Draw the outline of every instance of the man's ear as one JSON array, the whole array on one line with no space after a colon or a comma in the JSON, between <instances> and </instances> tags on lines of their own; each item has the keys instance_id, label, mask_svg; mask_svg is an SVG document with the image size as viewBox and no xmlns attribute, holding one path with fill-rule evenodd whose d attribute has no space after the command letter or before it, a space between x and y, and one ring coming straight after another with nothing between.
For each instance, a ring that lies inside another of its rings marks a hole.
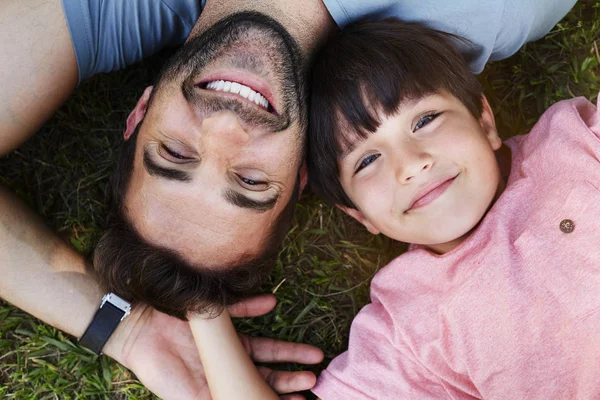
<instances>
[{"instance_id":1,"label":"man's ear","mask_svg":"<svg viewBox=\"0 0 600 400\"><path fill-rule=\"evenodd\" d=\"M147 87L142 95L138 101L135 107L129 115L127 119L126 126L126 130L124 133L124 140L128 140L131 136L135 130L137 126L144 117L146 112L149 99L153 89L153 86Z\"/></svg>"},{"instance_id":2,"label":"man's ear","mask_svg":"<svg viewBox=\"0 0 600 400\"><path fill-rule=\"evenodd\" d=\"M347 207L340 205L335 206L351 217L356 220L360 223L372 234L376 235L381 232L374 226L371 223L362 213L362 212L356 209Z\"/></svg>"},{"instance_id":3,"label":"man's ear","mask_svg":"<svg viewBox=\"0 0 600 400\"><path fill-rule=\"evenodd\" d=\"M482 93L482 105L483 105L481 118L480 119L480 123L489 142L493 149L493 150L497 150L502 146L502 141L498 133L496 126L494 115L490 105L486 97Z\"/></svg>"}]
</instances>

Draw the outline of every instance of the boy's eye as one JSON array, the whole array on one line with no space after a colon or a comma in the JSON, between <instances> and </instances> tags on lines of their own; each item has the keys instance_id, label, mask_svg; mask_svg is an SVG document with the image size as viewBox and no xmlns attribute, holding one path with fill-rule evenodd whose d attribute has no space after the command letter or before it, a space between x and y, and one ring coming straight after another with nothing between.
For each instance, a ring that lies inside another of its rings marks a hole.
<instances>
[{"instance_id":1,"label":"boy's eye","mask_svg":"<svg viewBox=\"0 0 600 400\"><path fill-rule=\"evenodd\" d=\"M417 123L414 128L413 131L414 132L422 128L428 124L440 115L442 113L432 113L422 117Z\"/></svg>"},{"instance_id":2,"label":"boy's eye","mask_svg":"<svg viewBox=\"0 0 600 400\"><path fill-rule=\"evenodd\" d=\"M375 154L368 156L363 159L355 171L354 174L356 174L361 170L366 167L373 162L382 155L380 154Z\"/></svg>"}]
</instances>

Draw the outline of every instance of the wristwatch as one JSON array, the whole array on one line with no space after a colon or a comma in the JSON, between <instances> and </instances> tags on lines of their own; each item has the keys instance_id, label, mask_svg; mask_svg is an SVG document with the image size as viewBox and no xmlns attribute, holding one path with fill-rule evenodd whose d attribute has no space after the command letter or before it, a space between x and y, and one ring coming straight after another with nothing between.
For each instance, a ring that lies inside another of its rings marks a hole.
<instances>
[{"instance_id":1,"label":"wristwatch","mask_svg":"<svg viewBox=\"0 0 600 400\"><path fill-rule=\"evenodd\" d=\"M101 354L102 349L121 321L130 314L131 308L131 304L120 297L113 293L107 293L103 298L100 307L94 316L90 324L79 341L80 344L88 348L97 354Z\"/></svg>"}]
</instances>

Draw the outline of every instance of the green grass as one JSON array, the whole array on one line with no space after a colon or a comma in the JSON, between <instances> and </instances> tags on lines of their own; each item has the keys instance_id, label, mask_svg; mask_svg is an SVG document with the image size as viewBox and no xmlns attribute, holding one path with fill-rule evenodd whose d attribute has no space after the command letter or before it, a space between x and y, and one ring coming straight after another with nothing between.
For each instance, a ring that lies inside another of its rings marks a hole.
<instances>
[{"instance_id":1,"label":"green grass","mask_svg":"<svg viewBox=\"0 0 600 400\"><path fill-rule=\"evenodd\" d=\"M150 83L166 53L121 72L96 77L82 84L73 96L31 141L0 161L0 183L11 188L44 217L58 233L84 254L89 255L101 231L105 212L105 185L121 142L125 118L145 86ZM311 343L325 350L326 362L345 349L351 319L369 299L368 288L371 277L393 257L401 253L405 247L380 236L374 237L339 212L307 193L297 207L293 229L287 237L268 290L277 287L278 306L275 312L263 318L242 321L237 325L247 333ZM508 60L490 64L481 76L503 138L527 132L546 108L556 101L581 95L595 101L600 87L600 0L580 2L545 39L529 45ZM105 357L98 357L74 345L75 340L0 301L0 396L9 399L148 399L153 397L127 370Z\"/></svg>"}]
</instances>

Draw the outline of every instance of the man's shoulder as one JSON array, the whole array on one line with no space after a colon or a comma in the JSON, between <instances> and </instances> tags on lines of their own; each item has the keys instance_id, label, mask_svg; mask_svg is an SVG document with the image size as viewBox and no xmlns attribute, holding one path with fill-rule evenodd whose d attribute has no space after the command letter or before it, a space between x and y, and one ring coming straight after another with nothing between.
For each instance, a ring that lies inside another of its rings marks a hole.
<instances>
[{"instance_id":1,"label":"man's shoulder","mask_svg":"<svg viewBox=\"0 0 600 400\"><path fill-rule=\"evenodd\" d=\"M208 0L160 0L161 2L181 17L184 17L196 20L200 14L201 11L204 7L207 1Z\"/></svg>"}]
</instances>

